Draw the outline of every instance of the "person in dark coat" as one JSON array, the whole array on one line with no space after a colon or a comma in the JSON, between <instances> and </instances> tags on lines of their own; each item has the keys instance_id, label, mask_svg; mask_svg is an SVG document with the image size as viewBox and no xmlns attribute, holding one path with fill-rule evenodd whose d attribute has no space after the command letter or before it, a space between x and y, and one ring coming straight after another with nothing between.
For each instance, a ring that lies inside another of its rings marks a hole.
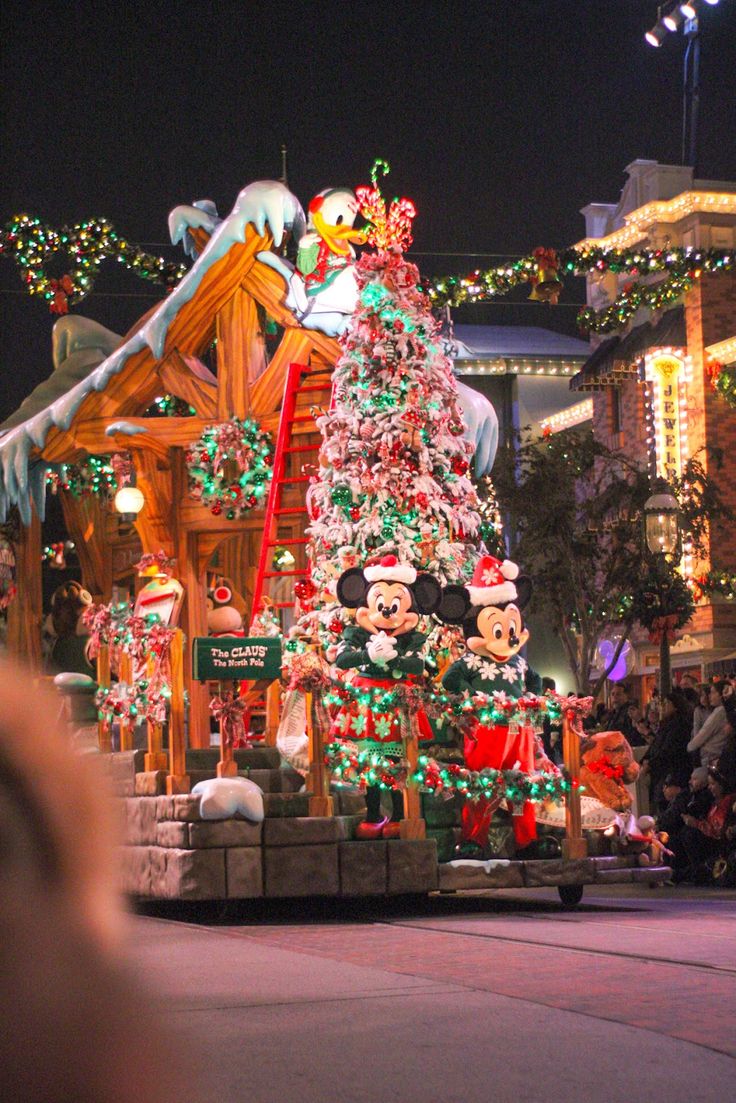
<instances>
[{"instance_id":1,"label":"person in dark coat","mask_svg":"<svg viewBox=\"0 0 736 1103\"><path fill-rule=\"evenodd\" d=\"M630 714L630 701L628 687L623 683L615 683L610 692L610 707L602 716L598 723L598 731L617 731L622 732L629 743L631 747L645 746L645 741L636 728Z\"/></svg>"},{"instance_id":2,"label":"person in dark coat","mask_svg":"<svg viewBox=\"0 0 736 1103\"><path fill-rule=\"evenodd\" d=\"M681 691L675 688L665 696L662 706L661 720L652 742L642 760L642 771L649 776L650 802L652 808L657 810L662 802L662 790L664 778L671 774L676 777L683 787L687 784L691 769L687 746L690 737L691 719L688 703Z\"/></svg>"},{"instance_id":3,"label":"person in dark coat","mask_svg":"<svg viewBox=\"0 0 736 1103\"><path fill-rule=\"evenodd\" d=\"M667 832L668 838L667 846L674 852L674 858L672 864L674 869L683 868L688 862L683 848L680 844L680 834L684 825L681 817L687 810L690 794L687 784L683 785L676 775L670 774L663 780L662 791L663 797L666 804L663 810L657 817L657 832Z\"/></svg>"}]
</instances>

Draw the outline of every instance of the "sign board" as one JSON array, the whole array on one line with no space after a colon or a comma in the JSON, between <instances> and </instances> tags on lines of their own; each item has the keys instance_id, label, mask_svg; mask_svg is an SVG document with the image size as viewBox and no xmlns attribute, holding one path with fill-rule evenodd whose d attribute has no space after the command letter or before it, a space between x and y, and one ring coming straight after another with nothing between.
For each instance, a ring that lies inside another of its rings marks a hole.
<instances>
[{"instance_id":1,"label":"sign board","mask_svg":"<svg viewBox=\"0 0 736 1103\"><path fill-rule=\"evenodd\" d=\"M260 637L248 638L223 636L194 638L193 643L193 676L197 681L220 680L273 680L279 678L282 664L281 637Z\"/></svg>"}]
</instances>

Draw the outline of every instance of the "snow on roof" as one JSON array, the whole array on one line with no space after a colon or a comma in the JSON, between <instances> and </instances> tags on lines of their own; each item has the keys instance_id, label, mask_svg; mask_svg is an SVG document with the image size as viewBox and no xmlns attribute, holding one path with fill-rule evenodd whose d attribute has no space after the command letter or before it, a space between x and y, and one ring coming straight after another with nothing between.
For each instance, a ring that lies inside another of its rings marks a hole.
<instances>
[{"instance_id":1,"label":"snow on roof","mask_svg":"<svg viewBox=\"0 0 736 1103\"><path fill-rule=\"evenodd\" d=\"M31 499L41 520L45 515L45 461L31 458L33 448L42 449L52 428L68 429L85 398L94 391L103 391L114 377L120 373L131 356L148 347L157 360L162 357L169 327L181 308L193 298L206 273L236 243L244 243L249 222L261 236L266 226L270 229L276 246L280 245L285 227L303 225L304 217L297 199L278 181L257 181L242 190L231 213L216 227L200 256L178 285L158 307L142 328L68 389L56 394L48 405L37 408L38 399L43 395L50 396L60 378L56 373L30 397L34 399L25 410L31 415L17 425L14 418L8 419L0 433L0 521L4 520L11 505L17 504L23 524L31 523Z\"/></svg>"},{"instance_id":2,"label":"snow on roof","mask_svg":"<svg viewBox=\"0 0 736 1103\"><path fill-rule=\"evenodd\" d=\"M454 333L459 346L455 360L487 358L518 357L572 357L586 359L590 354L590 345L585 341L539 327L502 325L459 325L454 326Z\"/></svg>"}]
</instances>

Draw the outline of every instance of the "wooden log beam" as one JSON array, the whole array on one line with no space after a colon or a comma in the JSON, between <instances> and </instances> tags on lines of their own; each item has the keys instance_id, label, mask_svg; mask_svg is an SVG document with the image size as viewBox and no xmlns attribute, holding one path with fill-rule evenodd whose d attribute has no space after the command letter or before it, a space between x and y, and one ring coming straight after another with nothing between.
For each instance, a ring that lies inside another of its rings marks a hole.
<instances>
[{"instance_id":1,"label":"wooden log beam","mask_svg":"<svg viewBox=\"0 0 736 1103\"><path fill-rule=\"evenodd\" d=\"M173 638L170 651L171 685L172 692L169 721L169 774L166 780L166 790L168 795L189 793L191 788L190 778L186 771L185 710L184 692L185 688L184 675L184 642L183 633L178 629Z\"/></svg>"},{"instance_id":2,"label":"wooden log beam","mask_svg":"<svg viewBox=\"0 0 736 1103\"><path fill-rule=\"evenodd\" d=\"M212 418L216 416L217 406L217 386L199 377L191 368L175 348L161 364L158 370L162 385L165 390L190 404L201 418Z\"/></svg>"},{"instance_id":3,"label":"wooden log beam","mask_svg":"<svg viewBox=\"0 0 736 1103\"><path fill-rule=\"evenodd\" d=\"M15 547L17 590L16 597L8 607L8 620L7 639L9 652L35 672L39 672L41 668L42 584L41 569L41 526L37 513L33 508L30 525L26 526L21 524L18 540Z\"/></svg>"},{"instance_id":4,"label":"wooden log beam","mask_svg":"<svg viewBox=\"0 0 736 1103\"><path fill-rule=\"evenodd\" d=\"M251 413L250 383L263 374L266 364L265 336L262 330L257 305L253 298L240 287L231 298L218 313L216 326L217 338L217 360L218 366L217 409L218 417L223 421L233 416L244 418Z\"/></svg>"},{"instance_id":5,"label":"wooden log beam","mask_svg":"<svg viewBox=\"0 0 736 1103\"><path fill-rule=\"evenodd\" d=\"M168 453L163 461L155 451L141 450L135 456L136 481L145 498L145 504L136 519L135 526L139 536L144 553L155 553L162 549L169 555L174 554L174 539L172 518L173 498L172 478Z\"/></svg>"},{"instance_id":6,"label":"wooden log beam","mask_svg":"<svg viewBox=\"0 0 736 1103\"><path fill-rule=\"evenodd\" d=\"M66 529L74 543L81 569L83 584L96 599L110 592L112 580L110 551L106 533L106 523L109 506L93 497L75 499L70 493L61 491L60 498Z\"/></svg>"}]
</instances>

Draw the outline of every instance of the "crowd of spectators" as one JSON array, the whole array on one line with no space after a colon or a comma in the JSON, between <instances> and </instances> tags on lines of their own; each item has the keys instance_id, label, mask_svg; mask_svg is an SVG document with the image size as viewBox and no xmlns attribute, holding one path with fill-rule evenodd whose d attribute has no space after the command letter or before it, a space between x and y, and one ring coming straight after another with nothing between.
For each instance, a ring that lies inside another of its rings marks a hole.
<instances>
[{"instance_id":1,"label":"crowd of spectators","mask_svg":"<svg viewBox=\"0 0 736 1103\"><path fill-rule=\"evenodd\" d=\"M595 730L620 730L634 748L645 748L640 758L643 779L648 783L650 807L659 831L668 832L675 881L716 882L736 885L736 676L717 679L703 685L687 673L662 700L656 691L643 709L631 701L627 685L619 682L611 688L608 708L599 707L592 720Z\"/></svg>"}]
</instances>

